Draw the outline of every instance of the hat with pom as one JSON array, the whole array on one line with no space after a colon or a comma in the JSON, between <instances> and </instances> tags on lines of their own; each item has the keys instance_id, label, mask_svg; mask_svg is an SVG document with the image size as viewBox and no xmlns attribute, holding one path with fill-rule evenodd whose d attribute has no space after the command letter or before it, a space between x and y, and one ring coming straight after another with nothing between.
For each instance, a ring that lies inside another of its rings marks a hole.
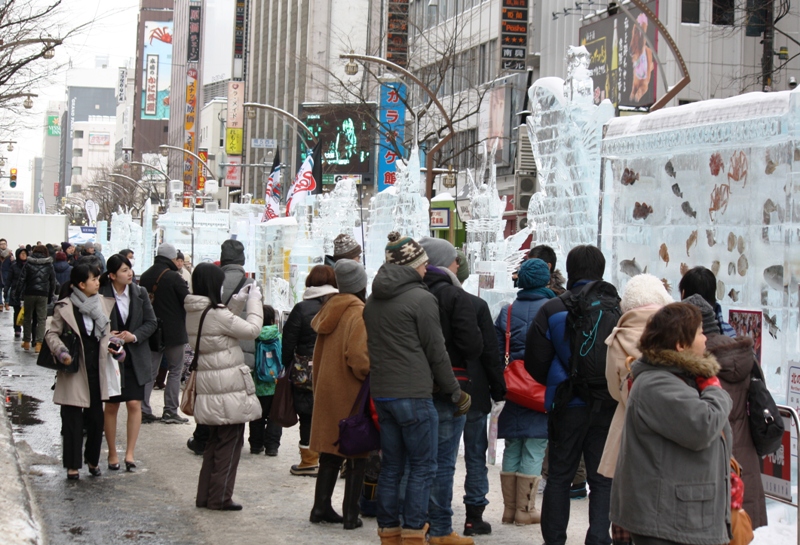
<instances>
[{"instance_id":1,"label":"hat with pom","mask_svg":"<svg viewBox=\"0 0 800 545\"><path fill-rule=\"evenodd\" d=\"M362 254L362 248L355 238L347 234L339 234L334 240L334 248L333 257L334 261L338 261L340 259L356 259Z\"/></svg>"},{"instance_id":2,"label":"hat with pom","mask_svg":"<svg viewBox=\"0 0 800 545\"><path fill-rule=\"evenodd\" d=\"M546 287L550 281L550 271L547 263L542 260L534 257L523 262L518 272L518 280L517 284L520 289L534 289Z\"/></svg>"},{"instance_id":3,"label":"hat with pom","mask_svg":"<svg viewBox=\"0 0 800 545\"><path fill-rule=\"evenodd\" d=\"M425 251L421 245L410 237L404 236L394 230L388 236L389 241L385 248L385 253L386 263L409 266L415 269L428 261L428 257Z\"/></svg>"}]
</instances>

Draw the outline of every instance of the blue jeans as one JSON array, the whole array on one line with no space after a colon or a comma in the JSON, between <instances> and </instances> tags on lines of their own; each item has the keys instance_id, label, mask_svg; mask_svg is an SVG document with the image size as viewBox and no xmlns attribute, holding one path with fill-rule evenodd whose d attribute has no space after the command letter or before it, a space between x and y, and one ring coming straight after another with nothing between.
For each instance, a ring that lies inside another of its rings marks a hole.
<instances>
[{"instance_id":1,"label":"blue jeans","mask_svg":"<svg viewBox=\"0 0 800 545\"><path fill-rule=\"evenodd\" d=\"M392 528L400 526L400 482L407 461L409 465L407 490L403 502L403 527L410 529L422 529L425 523L431 487L436 471L438 419L432 400L428 399L399 399L391 401L375 401L381 428L381 439L382 459L377 491L377 521L380 528Z\"/></svg>"},{"instance_id":2,"label":"blue jeans","mask_svg":"<svg viewBox=\"0 0 800 545\"><path fill-rule=\"evenodd\" d=\"M453 531L452 526L452 518L453 512L451 506L455 467L459 444L466 420L466 416L454 417L453 413L458 409L452 402L435 399L434 403L435 409L438 414L438 450L436 474L430 493L430 500L428 506L428 518L430 525L430 536L437 537L450 535ZM411 490L410 483L406 494L407 498Z\"/></svg>"},{"instance_id":3,"label":"blue jeans","mask_svg":"<svg viewBox=\"0 0 800 545\"><path fill-rule=\"evenodd\" d=\"M488 470L486 464L486 453L488 449L488 440L487 425L488 415L472 408L467 414L463 433L464 437L466 475L464 483L464 492L463 501L465 505L480 506L488 505L489 501L485 498L489 491Z\"/></svg>"},{"instance_id":4,"label":"blue jeans","mask_svg":"<svg viewBox=\"0 0 800 545\"><path fill-rule=\"evenodd\" d=\"M502 471L506 473L519 473L525 475L537 476L541 475L543 461L547 444L547 439L527 438L513 438L505 440L505 447L503 453Z\"/></svg>"},{"instance_id":5,"label":"blue jeans","mask_svg":"<svg viewBox=\"0 0 800 545\"><path fill-rule=\"evenodd\" d=\"M570 488L583 454L589 486L589 527L585 539L585 545L610 545L612 540L609 531L610 496L612 480L601 475L597 471L604 448L615 407L594 410L585 407L568 407L549 415L549 471L542 504L541 531L546 545L562 545L566 543L570 511Z\"/></svg>"}]
</instances>

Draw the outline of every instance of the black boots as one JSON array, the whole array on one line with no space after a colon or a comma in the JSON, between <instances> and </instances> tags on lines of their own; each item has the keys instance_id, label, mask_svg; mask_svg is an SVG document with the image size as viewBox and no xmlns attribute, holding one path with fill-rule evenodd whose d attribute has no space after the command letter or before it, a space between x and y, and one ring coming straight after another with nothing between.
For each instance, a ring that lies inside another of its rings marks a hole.
<instances>
[{"instance_id":1,"label":"black boots","mask_svg":"<svg viewBox=\"0 0 800 545\"><path fill-rule=\"evenodd\" d=\"M367 460L364 458L350 458L345 461L346 467L345 488L343 506L344 529L348 530L361 527L363 523L359 517L359 502L362 491Z\"/></svg>"},{"instance_id":2,"label":"black boots","mask_svg":"<svg viewBox=\"0 0 800 545\"><path fill-rule=\"evenodd\" d=\"M486 506L465 505L466 513L466 520L463 534L466 536L491 534L492 529L490 524L481 519Z\"/></svg>"},{"instance_id":3,"label":"black boots","mask_svg":"<svg viewBox=\"0 0 800 545\"><path fill-rule=\"evenodd\" d=\"M342 523L344 518L334 511L331 504L332 495L334 488L339 476L339 466L321 463L318 472L315 490L314 505L311 512L309 520L313 523L327 522L330 523ZM323 454L321 462L324 462L327 456Z\"/></svg>"}]
</instances>

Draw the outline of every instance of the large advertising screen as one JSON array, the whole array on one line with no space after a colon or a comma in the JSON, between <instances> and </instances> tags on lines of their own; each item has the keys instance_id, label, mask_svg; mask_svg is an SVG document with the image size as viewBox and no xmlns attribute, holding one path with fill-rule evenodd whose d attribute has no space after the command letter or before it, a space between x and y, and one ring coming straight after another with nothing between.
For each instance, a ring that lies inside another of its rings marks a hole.
<instances>
[{"instance_id":1,"label":"large advertising screen","mask_svg":"<svg viewBox=\"0 0 800 545\"><path fill-rule=\"evenodd\" d=\"M322 169L325 174L369 174L373 172L372 158L373 144L373 128L375 123L376 103L366 104L302 104L300 118L321 142Z\"/></svg>"},{"instance_id":2,"label":"large advertising screen","mask_svg":"<svg viewBox=\"0 0 800 545\"><path fill-rule=\"evenodd\" d=\"M145 120L169 120L169 102L171 79L172 59L173 21L148 21L144 25L145 29L143 55L142 104L141 118Z\"/></svg>"},{"instance_id":3,"label":"large advertising screen","mask_svg":"<svg viewBox=\"0 0 800 545\"><path fill-rule=\"evenodd\" d=\"M594 84L594 103L598 104L607 97L615 106L638 107L649 106L655 103L657 96L657 68L656 63L657 41L657 28L640 9L629 3L626 7L630 17L621 8L615 15L606 17L581 27L579 33L580 44L586 47L591 56L590 67ZM654 14L658 15L658 0L651 0L645 4Z\"/></svg>"}]
</instances>

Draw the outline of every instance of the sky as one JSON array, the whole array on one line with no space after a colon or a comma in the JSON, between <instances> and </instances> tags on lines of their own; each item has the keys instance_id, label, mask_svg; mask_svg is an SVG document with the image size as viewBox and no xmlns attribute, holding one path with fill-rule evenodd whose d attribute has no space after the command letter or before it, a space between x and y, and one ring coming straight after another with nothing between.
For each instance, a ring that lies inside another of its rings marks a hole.
<instances>
[{"instance_id":1,"label":"sky","mask_svg":"<svg viewBox=\"0 0 800 545\"><path fill-rule=\"evenodd\" d=\"M116 78L117 67L132 64L135 53L139 0L63 0L55 17L62 29L71 29L89 23L86 28L57 48L55 59L50 61L42 60L42 67L66 65L61 71L53 74L50 85L29 89L39 97L34 98L34 107L28 111L27 124L37 128L21 130L13 134L0 134L0 140L17 140L13 153L6 151L5 144L1 149L7 160L5 170L11 167L18 168L18 188L26 190L26 197L30 195L32 180L32 164L34 157L41 155L46 110L49 102L66 100L66 85L69 70L65 67L71 63L73 69L94 68L96 56L108 56L110 70ZM93 82L82 74L81 85L89 85ZM53 0L33 0L35 4L50 4ZM8 179L1 182L0 187L8 187ZM57 35L57 30L50 30L53 35ZM103 79L94 83L102 85ZM76 70L71 73L71 78L75 76Z\"/></svg>"}]
</instances>

